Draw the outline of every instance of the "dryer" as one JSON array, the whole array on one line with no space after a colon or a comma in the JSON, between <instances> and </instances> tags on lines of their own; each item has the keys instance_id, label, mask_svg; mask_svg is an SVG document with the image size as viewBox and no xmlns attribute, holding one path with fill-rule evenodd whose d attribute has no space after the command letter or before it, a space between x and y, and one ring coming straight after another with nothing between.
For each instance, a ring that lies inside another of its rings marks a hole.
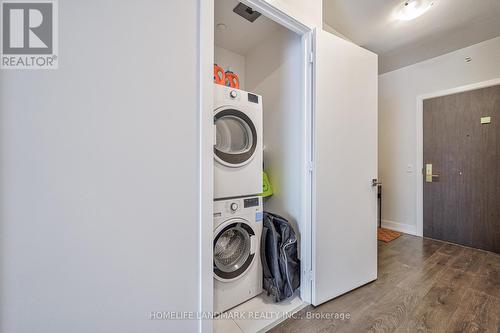
<instances>
[{"instance_id":1,"label":"dryer","mask_svg":"<svg viewBox=\"0 0 500 333\"><path fill-rule=\"evenodd\" d=\"M214 203L213 263L214 285L214 312L223 312L257 295L262 292L263 274L260 255L260 243L262 231L262 220L263 216L261 196L250 197L216 201Z\"/></svg>"},{"instance_id":2,"label":"dryer","mask_svg":"<svg viewBox=\"0 0 500 333\"><path fill-rule=\"evenodd\" d=\"M214 89L214 130L215 134L214 153L215 164L214 169L214 198L219 199L254 195L262 193L263 150L262 97L242 90L215 84Z\"/></svg>"}]
</instances>

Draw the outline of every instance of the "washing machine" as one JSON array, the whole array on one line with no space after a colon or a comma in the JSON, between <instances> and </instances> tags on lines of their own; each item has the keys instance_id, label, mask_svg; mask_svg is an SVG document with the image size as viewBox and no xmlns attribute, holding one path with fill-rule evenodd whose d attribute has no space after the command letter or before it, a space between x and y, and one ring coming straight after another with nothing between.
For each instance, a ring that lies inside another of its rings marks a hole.
<instances>
[{"instance_id":1,"label":"washing machine","mask_svg":"<svg viewBox=\"0 0 500 333\"><path fill-rule=\"evenodd\" d=\"M263 272L260 255L260 242L263 222L262 197L254 196L249 197L215 201L214 206L213 260L214 290L214 312L223 312L256 296L262 292Z\"/></svg>"},{"instance_id":2,"label":"washing machine","mask_svg":"<svg viewBox=\"0 0 500 333\"><path fill-rule=\"evenodd\" d=\"M262 97L258 95L237 89L215 84L214 89L214 131L215 135L214 144L214 199L220 199L254 195L262 193L263 150Z\"/></svg>"}]
</instances>

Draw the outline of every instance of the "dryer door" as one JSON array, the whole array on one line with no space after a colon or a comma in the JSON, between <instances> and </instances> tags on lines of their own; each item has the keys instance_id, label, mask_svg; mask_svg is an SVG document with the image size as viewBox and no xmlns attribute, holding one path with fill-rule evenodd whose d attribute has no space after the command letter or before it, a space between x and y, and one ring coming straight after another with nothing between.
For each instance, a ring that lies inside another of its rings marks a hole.
<instances>
[{"instance_id":1,"label":"dryer door","mask_svg":"<svg viewBox=\"0 0 500 333\"><path fill-rule=\"evenodd\" d=\"M246 273L255 259L256 251L256 236L254 231L250 226L247 221L238 218L229 220L219 226L214 232L213 251L214 277L221 281L230 281L238 279Z\"/></svg>"},{"instance_id":2,"label":"dryer door","mask_svg":"<svg viewBox=\"0 0 500 333\"><path fill-rule=\"evenodd\" d=\"M223 108L218 109L215 113L214 120L216 135L216 142L214 148L215 159L220 163L229 167L240 167L250 162L255 154L258 139L255 125L249 117L244 112L231 108Z\"/></svg>"}]
</instances>

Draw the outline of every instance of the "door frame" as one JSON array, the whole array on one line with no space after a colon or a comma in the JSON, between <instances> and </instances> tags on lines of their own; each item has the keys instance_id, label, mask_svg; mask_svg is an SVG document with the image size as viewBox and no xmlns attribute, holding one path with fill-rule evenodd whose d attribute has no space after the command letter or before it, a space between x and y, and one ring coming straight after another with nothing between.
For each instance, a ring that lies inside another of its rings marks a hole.
<instances>
[{"instance_id":1,"label":"door frame","mask_svg":"<svg viewBox=\"0 0 500 333\"><path fill-rule=\"evenodd\" d=\"M423 117L423 104L424 100L475 90L493 86L500 85L500 78L489 80L442 90L417 96L416 125L416 140L417 144L416 155L416 195L416 235L422 237L423 237L423 177Z\"/></svg>"},{"instance_id":2,"label":"door frame","mask_svg":"<svg viewBox=\"0 0 500 333\"><path fill-rule=\"evenodd\" d=\"M199 130L198 153L199 158L198 173L199 193L197 206L199 211L198 227L199 281L198 285L199 295L198 310L200 314L213 313L213 250L212 246L213 236L213 146L214 131L213 120L213 79L214 47L214 0L198 0L198 70L199 74L197 90L198 100L198 124ZM301 236L301 297L304 302L310 303L312 294L311 274L312 270L312 225L314 201L313 195L314 183L313 175L314 139L314 79L313 62L315 57L314 48L314 28L299 21L263 0L241 0L246 4L270 19L301 36L302 62L302 82L304 122L301 135L303 140L302 147L304 154L301 167L302 178L301 185L304 195L301 202L301 218L305 226ZM199 332L213 332L213 320L199 320Z\"/></svg>"}]
</instances>

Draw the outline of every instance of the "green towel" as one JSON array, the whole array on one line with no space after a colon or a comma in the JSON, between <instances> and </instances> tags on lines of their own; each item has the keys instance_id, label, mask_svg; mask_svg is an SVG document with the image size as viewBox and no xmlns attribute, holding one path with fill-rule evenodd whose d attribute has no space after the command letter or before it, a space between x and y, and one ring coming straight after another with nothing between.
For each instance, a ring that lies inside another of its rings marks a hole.
<instances>
[{"instance_id":1,"label":"green towel","mask_svg":"<svg viewBox=\"0 0 500 333\"><path fill-rule=\"evenodd\" d=\"M263 172L263 191L262 196L264 197L268 197L273 195L273 192L271 184L269 181L268 177L266 172Z\"/></svg>"}]
</instances>

